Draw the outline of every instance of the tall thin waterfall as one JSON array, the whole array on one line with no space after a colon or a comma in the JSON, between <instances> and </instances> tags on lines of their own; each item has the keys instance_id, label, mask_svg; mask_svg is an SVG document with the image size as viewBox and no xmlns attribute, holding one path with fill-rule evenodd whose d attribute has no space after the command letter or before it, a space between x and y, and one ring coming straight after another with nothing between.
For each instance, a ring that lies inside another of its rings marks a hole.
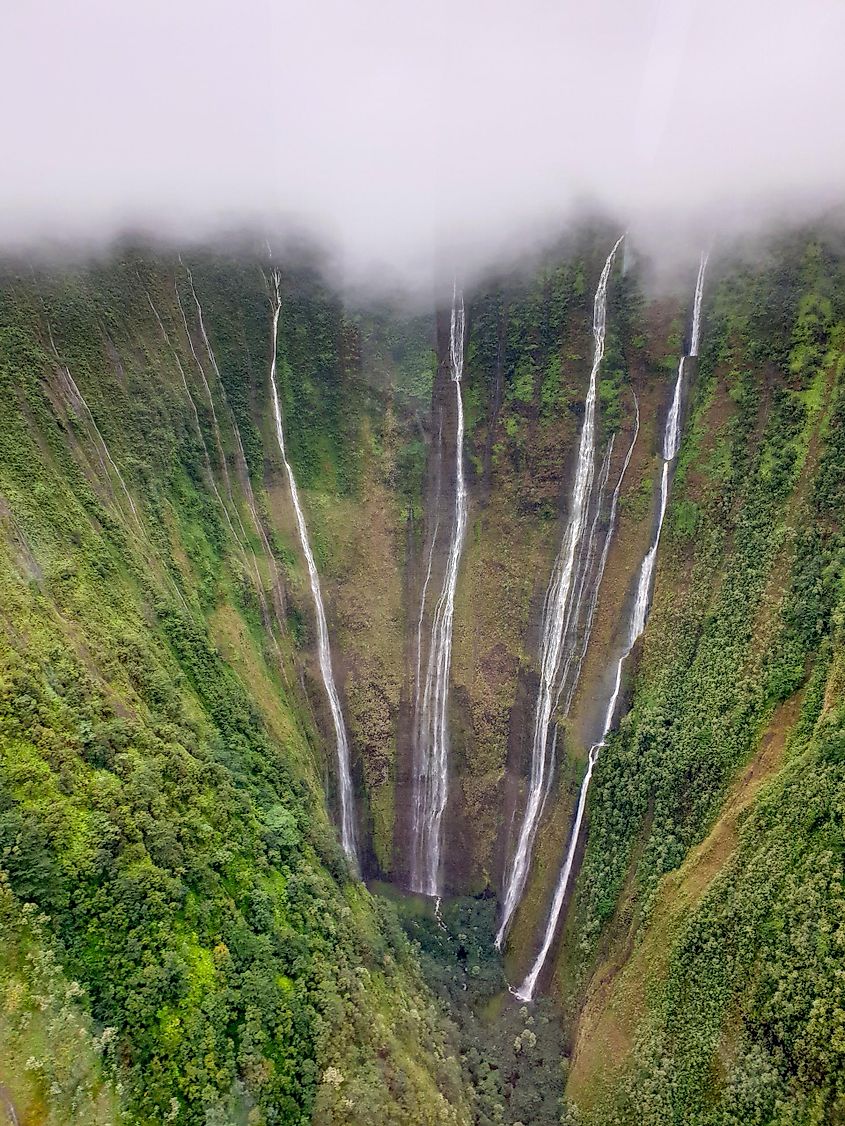
<instances>
[{"instance_id":1,"label":"tall thin waterfall","mask_svg":"<svg viewBox=\"0 0 845 1126\"><path fill-rule=\"evenodd\" d=\"M639 404L636 394L632 391L635 409L635 426L631 441L612 495L607 524L601 555L590 590L586 613L582 644L580 649L574 658L574 671L568 679L568 687L562 713L568 714L579 682L581 669L588 646L600 588L616 523L621 487L628 469L639 434L640 422ZM567 683L563 677L561 687Z\"/></svg>"},{"instance_id":2,"label":"tall thin waterfall","mask_svg":"<svg viewBox=\"0 0 845 1126\"><path fill-rule=\"evenodd\" d=\"M658 547L667 505L671 466L679 451L682 390L686 356L679 361L678 373L664 431L658 518L652 543L641 564L634 602L629 621L623 650L616 664L614 686L607 706L600 740L590 748L586 773L582 782L564 863L557 883L541 947L529 972L515 994L522 1001L532 1001L538 980L552 945L571 876L589 788L596 762L613 724L621 690L623 667L626 660L645 627L650 607L650 595ZM697 357L700 337L700 322L704 275L708 256L702 252L694 296L693 323L689 356Z\"/></svg>"},{"instance_id":3,"label":"tall thin waterfall","mask_svg":"<svg viewBox=\"0 0 845 1126\"><path fill-rule=\"evenodd\" d=\"M276 436L287 476L301 544L307 567L317 623L318 658L322 677L328 700L335 732L340 806L341 844L351 865L357 869L358 857L349 746L338 693L334 678L327 624L318 574L310 543L306 524L293 471L286 455L282 418L276 378L278 329L281 306L281 278L278 271L273 272L272 330L273 334L270 380Z\"/></svg>"},{"instance_id":4,"label":"tall thin waterfall","mask_svg":"<svg viewBox=\"0 0 845 1126\"><path fill-rule=\"evenodd\" d=\"M616 253L625 235L616 241L608 255L601 273L594 300L593 329L594 350L580 438L567 527L552 573L543 608L540 647L540 680L532 730L531 764L526 805L511 863L506 874L500 922L495 941L500 948L524 890L532 859L534 843L551 781L555 740L550 738L554 714L564 683L568 683L579 640L579 624L587 571L594 562L600 488L593 520L589 521L595 471L595 446L597 383L605 348L608 282ZM592 614L586 624L591 625Z\"/></svg>"},{"instance_id":5,"label":"tall thin waterfall","mask_svg":"<svg viewBox=\"0 0 845 1126\"><path fill-rule=\"evenodd\" d=\"M455 389L457 414L455 458L456 471L454 518L442 588L433 613L424 684L417 687L418 699L415 738L415 762L412 799L411 889L436 898L440 892L442 843L442 820L448 798L448 707L455 594L468 517L468 500L463 461L464 422L461 383L463 371L466 321L464 298L454 285L450 332L450 372ZM430 570L423 591L422 615Z\"/></svg>"}]
</instances>

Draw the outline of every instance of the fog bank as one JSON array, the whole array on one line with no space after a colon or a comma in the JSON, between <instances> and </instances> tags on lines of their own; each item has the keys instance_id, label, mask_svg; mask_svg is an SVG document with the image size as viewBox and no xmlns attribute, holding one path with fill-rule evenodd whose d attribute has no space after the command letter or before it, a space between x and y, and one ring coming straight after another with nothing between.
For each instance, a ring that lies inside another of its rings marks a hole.
<instances>
[{"instance_id":1,"label":"fog bank","mask_svg":"<svg viewBox=\"0 0 845 1126\"><path fill-rule=\"evenodd\" d=\"M841 142L845 89L839 78L845 19L842 0L603 0L590 4L568 0L431 0L423 6L376 0L294 3L148 0L132 7L96 0L63 5L34 0L6 11L5 57L0 82L6 113L4 173L0 178L0 245L17 246L43 237L106 238L131 223L177 239L204 237L234 223L308 230L334 248L339 269L348 278L426 285L435 264L452 257L469 270L542 237L584 207L607 211L651 243L675 250L718 229L746 228L835 206L845 185L845 147Z\"/></svg>"}]
</instances>

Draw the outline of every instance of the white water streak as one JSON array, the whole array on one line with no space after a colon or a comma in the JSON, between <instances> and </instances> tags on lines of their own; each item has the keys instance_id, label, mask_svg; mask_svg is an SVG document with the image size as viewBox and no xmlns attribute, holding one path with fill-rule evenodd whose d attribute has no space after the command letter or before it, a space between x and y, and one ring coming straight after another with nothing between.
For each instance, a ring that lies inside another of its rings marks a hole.
<instances>
[{"instance_id":1,"label":"white water streak","mask_svg":"<svg viewBox=\"0 0 845 1126\"><path fill-rule=\"evenodd\" d=\"M419 713L420 699L420 692L422 641L422 630L427 593L432 573L434 553L439 529L439 521L437 521L434 528L430 548L426 574L421 593L420 611L417 624L416 645L416 674L415 678L416 700L415 714Z\"/></svg>"},{"instance_id":2,"label":"white water streak","mask_svg":"<svg viewBox=\"0 0 845 1126\"><path fill-rule=\"evenodd\" d=\"M450 331L450 368L456 396L457 417L455 454L456 478L454 519L442 589L433 614L424 688L417 721L412 803L413 815L412 834L411 889L436 898L440 893L442 846L442 820L448 797L448 707L455 594L468 517L468 500L463 461L464 421L461 387L464 358L466 319L464 299L454 286Z\"/></svg>"},{"instance_id":3,"label":"white water streak","mask_svg":"<svg viewBox=\"0 0 845 1126\"><path fill-rule=\"evenodd\" d=\"M617 517L619 498L622 484L628 469L639 432L640 424L639 404L636 394L632 392L635 406L635 424L634 433L612 496L606 532L600 561L592 586L590 600L587 611L581 649L577 659L575 670L571 677L564 707L564 714L568 714L579 682L581 669L589 642L600 588L606 566Z\"/></svg>"},{"instance_id":4,"label":"white water streak","mask_svg":"<svg viewBox=\"0 0 845 1126\"><path fill-rule=\"evenodd\" d=\"M593 517L589 530L583 539L574 571L575 578L574 597L570 598L563 630L562 661L557 680L558 685L553 712L556 708L564 686L569 686L574 694L575 684L569 685L570 672L576 662L576 649L577 633L581 619L581 608L595 561L598 529L602 513L604 496L609 476L610 466L616 436L614 433L606 448L594 492L595 498ZM584 640L589 640L585 631ZM590 597L588 593L588 607Z\"/></svg>"},{"instance_id":5,"label":"white water streak","mask_svg":"<svg viewBox=\"0 0 845 1126\"><path fill-rule=\"evenodd\" d=\"M701 321L701 307L704 276L710 252L701 251L700 263L695 292L693 321L690 350L690 357L698 357L699 353Z\"/></svg>"},{"instance_id":6,"label":"white water streak","mask_svg":"<svg viewBox=\"0 0 845 1126\"><path fill-rule=\"evenodd\" d=\"M595 765L612 727L621 689L624 663L644 630L650 607L650 594L658 547L667 505L671 464L677 455L680 443L680 423L684 368L682 356L665 427L658 518L652 543L641 565L634 602L628 626L625 644L616 665L614 685L605 714L601 739L590 748L586 773L582 781L565 859L556 887L540 950L522 984L514 993L517 998L527 1002L533 999L538 979L551 948L568 888L574 862L589 789ZM708 256L702 252L695 292L690 356L697 356L700 337L700 324L704 274Z\"/></svg>"},{"instance_id":7,"label":"white water streak","mask_svg":"<svg viewBox=\"0 0 845 1126\"><path fill-rule=\"evenodd\" d=\"M427 593L432 573L435 548L440 523L439 515L435 521L429 553L426 575L421 593L420 608L417 625L416 646L415 693L414 719L415 731L420 711L422 687L421 683L422 629L424 621ZM436 480L436 488L434 506L435 512L439 511L439 506L441 491L442 447L442 420L438 432L437 446L438 456Z\"/></svg>"},{"instance_id":8,"label":"white water streak","mask_svg":"<svg viewBox=\"0 0 845 1126\"><path fill-rule=\"evenodd\" d=\"M593 326L594 350L578 452L568 524L549 584L543 610L540 651L540 678L532 732L531 764L527 802L511 864L506 875L501 918L495 942L500 947L524 891L531 864L535 839L549 787L552 768L548 751L551 723L561 687L561 669L565 662L567 671L577 640L577 621L584 581L579 566L584 559L589 559L592 548L584 544L595 472L595 423L598 375L605 352L607 288L614 259L624 234L615 243L604 264L594 299Z\"/></svg>"},{"instance_id":9,"label":"white water streak","mask_svg":"<svg viewBox=\"0 0 845 1126\"><path fill-rule=\"evenodd\" d=\"M341 844L350 863L357 871L358 860L349 746L340 703L333 672L327 624L318 573L312 551L294 474L286 455L282 418L276 378L277 362L278 327L281 308L281 278L278 271L274 271L273 278L274 291L272 325L273 337L270 379L276 436L287 475L300 540L307 567L317 623L318 659L335 731L341 820Z\"/></svg>"},{"instance_id":10,"label":"white water streak","mask_svg":"<svg viewBox=\"0 0 845 1126\"><path fill-rule=\"evenodd\" d=\"M238 425L227 398L222 378L205 326L202 307L195 289L191 269L185 265L186 273L196 308L201 335L216 378L222 400L228 414L236 445L241 482L253 524L261 542L263 550L271 575L271 593L277 623L280 629L284 629L284 610L279 597L280 583L278 567L256 505L248 467ZM242 536L241 547L250 557L263 619L268 631L272 632L270 616L265 597L264 586L255 552L250 542L233 495L224 451L212 396L204 370L194 349L183 310L182 314L191 349L200 371L209 401L212 414L218 451L222 461L227 490Z\"/></svg>"}]
</instances>

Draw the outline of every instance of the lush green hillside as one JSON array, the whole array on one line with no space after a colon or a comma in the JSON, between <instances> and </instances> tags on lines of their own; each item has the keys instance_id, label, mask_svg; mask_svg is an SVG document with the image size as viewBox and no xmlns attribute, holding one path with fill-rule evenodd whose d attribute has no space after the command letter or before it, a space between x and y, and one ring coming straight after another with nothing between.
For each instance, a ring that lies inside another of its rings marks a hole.
<instances>
[{"instance_id":1,"label":"lush green hillside","mask_svg":"<svg viewBox=\"0 0 845 1126\"><path fill-rule=\"evenodd\" d=\"M480 281L466 291L469 320L464 387L470 523L456 596L444 930L427 905L405 895L415 643L427 542L449 486L450 389L442 314L347 307L312 266L285 261L278 362L288 455L297 475L327 607L334 662L350 737L365 885L349 871L333 830L337 801L333 735L317 661L311 593L272 422L269 393L270 301L262 265L247 251L173 258L125 247L85 267L6 269L0 281L0 715L0 1118L12 1104L23 1123L551 1123L823 1123L845 1120L842 957L842 508L845 492L845 257L830 239L795 234L742 262L716 247L708 273L701 361L691 364L683 443L661 545L652 616L627 677L628 714L598 762L576 888L537 1006L519 1007L507 992L536 949L636 570L649 541L661 432L689 316L695 265L656 297L647 262L618 263L611 280L599 409L601 443L614 435L613 476L641 418L579 689L566 722L532 876L503 959L492 948L497 892L527 769L541 605L562 533L591 357L592 297L612 233L588 231L524 270Z\"/></svg>"},{"instance_id":2,"label":"lush green hillside","mask_svg":"<svg viewBox=\"0 0 845 1126\"><path fill-rule=\"evenodd\" d=\"M842 378L845 373L845 294L842 261L818 241L790 240L762 266L725 272L712 292L693 410L679 466L651 617L630 714L602 760L597 776L580 891L559 964L559 986L573 1000L590 981L577 1033L569 1095L596 1121L778 1123L839 1121L845 1111L845 1058L839 1028L845 1012L841 957L842 850L841 795L845 778L840 760L843 561L841 510L845 465L842 455Z\"/></svg>"},{"instance_id":3,"label":"lush green hillside","mask_svg":"<svg viewBox=\"0 0 845 1126\"><path fill-rule=\"evenodd\" d=\"M202 345L183 270L143 263L126 259L58 278L6 279L0 307L4 417L0 445L2 658L0 860L6 873L2 978L8 993L0 1078L35 1121L79 1121L68 1108L118 1103L130 1121L199 1123L324 1121L468 1121L457 1070L449 1061L448 1030L421 983L417 965L392 911L350 877L329 821L321 783L331 768L296 672L295 650L307 633L308 614L292 540L268 521L259 430L266 390L269 320L257 270L232 275L236 304L221 284L204 315L214 322L225 396ZM217 427L175 302L177 277L196 352L216 403ZM77 1023L86 1051L74 1068L64 1062ZM93 1040L77 1011L89 1010L98 1030ZM277 568L285 598L273 600L270 581ZM343 445L325 454L340 476ZM28 903L42 913L38 923L23 922ZM239 457L236 422L254 485ZM99 1070L113 1081L99 1095Z\"/></svg>"}]
</instances>

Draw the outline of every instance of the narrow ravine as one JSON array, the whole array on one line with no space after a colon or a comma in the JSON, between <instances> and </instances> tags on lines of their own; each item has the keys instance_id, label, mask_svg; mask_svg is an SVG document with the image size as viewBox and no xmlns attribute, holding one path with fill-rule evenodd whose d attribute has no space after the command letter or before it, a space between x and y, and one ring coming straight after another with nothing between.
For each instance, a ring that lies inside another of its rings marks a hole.
<instances>
[{"instance_id":1,"label":"narrow ravine","mask_svg":"<svg viewBox=\"0 0 845 1126\"><path fill-rule=\"evenodd\" d=\"M604 472L599 474L598 488L594 490L596 451L596 414L598 378L605 350L608 281L622 236L615 242L603 266L594 299L593 318L593 358L586 398L567 524L559 554L554 565L543 608L540 645L540 678L533 722L530 771L525 809L511 860L506 872L496 944L500 949L525 889L532 860L535 839L551 783L556 739L552 732L554 715L562 692L566 690L568 703L574 692L572 672L580 667L592 622L592 612L583 619L584 595L589 572L594 566ZM620 476L611 509L614 521L620 481ZM594 605L589 597L585 609ZM602 565L608 554L602 550Z\"/></svg>"},{"instance_id":2,"label":"narrow ravine","mask_svg":"<svg viewBox=\"0 0 845 1126\"><path fill-rule=\"evenodd\" d=\"M448 798L448 709L455 594L468 517L468 497L464 468L464 420L461 381L463 373L466 321L464 298L454 285L450 329L450 371L456 397L455 486L454 516L442 588L433 613L424 684L417 686L418 699L414 748L410 882L412 891L435 897L441 893L442 821ZM424 613L428 577L423 589L420 622Z\"/></svg>"},{"instance_id":3,"label":"narrow ravine","mask_svg":"<svg viewBox=\"0 0 845 1126\"><path fill-rule=\"evenodd\" d=\"M650 607L651 591L658 548L668 501L671 471L680 446L681 416L685 361L689 357L697 357L700 339L701 309L707 254L702 252L695 289L690 351L680 359L673 395L664 430L658 516L652 543L641 564L634 601L621 654L616 663L614 686L606 709L601 738L590 748L586 772L580 788L576 810L563 865L557 883L540 950L521 985L513 993L522 1001L532 1001L542 971L553 943L572 872L585 810L588 793L596 763L613 725L621 689L623 669L626 660L645 628Z\"/></svg>"},{"instance_id":4,"label":"narrow ravine","mask_svg":"<svg viewBox=\"0 0 845 1126\"><path fill-rule=\"evenodd\" d=\"M333 671L328 630L320 583L293 470L287 458L277 381L278 326L281 309L281 275L275 270L272 277L272 336L270 381L276 437L288 480L301 545L306 562L317 624L317 641L319 665L329 705L336 741L337 775L340 811L341 845L352 867L358 871L358 854L349 745L340 702Z\"/></svg>"}]
</instances>

